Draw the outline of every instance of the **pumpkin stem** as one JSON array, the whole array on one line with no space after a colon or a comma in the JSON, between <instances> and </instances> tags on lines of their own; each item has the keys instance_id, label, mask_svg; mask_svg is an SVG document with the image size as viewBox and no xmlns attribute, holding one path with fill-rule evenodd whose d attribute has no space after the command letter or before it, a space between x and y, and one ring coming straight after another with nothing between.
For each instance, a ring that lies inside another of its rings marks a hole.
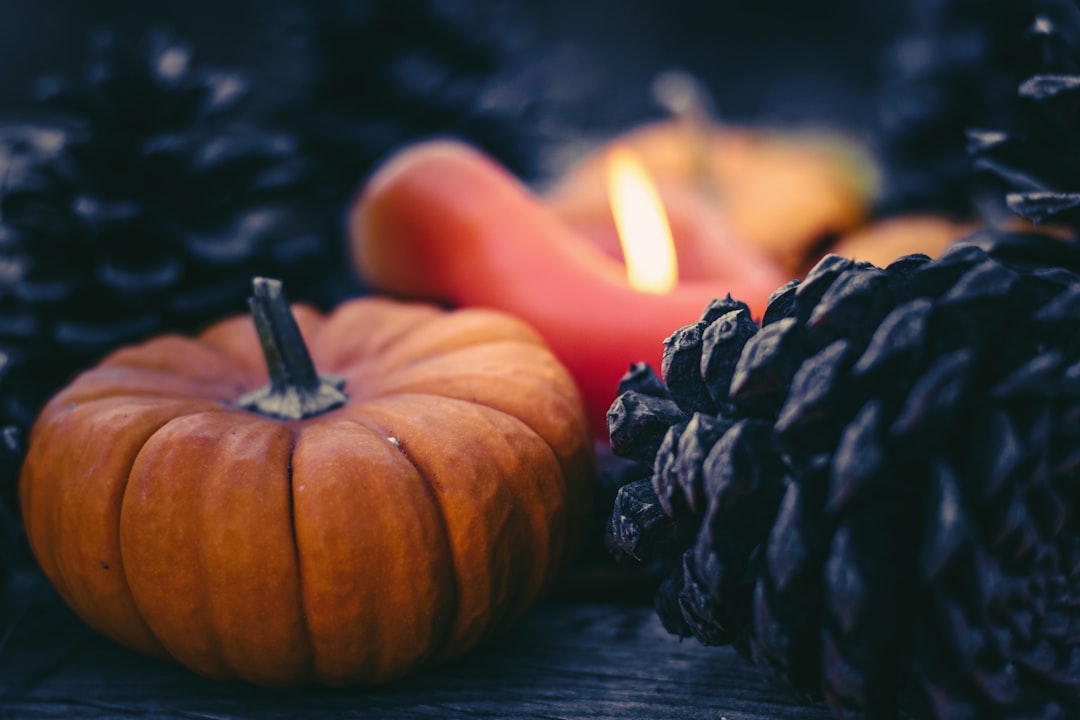
<instances>
[{"instance_id":1,"label":"pumpkin stem","mask_svg":"<svg viewBox=\"0 0 1080 720\"><path fill-rule=\"evenodd\" d=\"M268 368L269 381L267 385L240 398L236 403L242 408L265 415L285 419L298 420L322 413L343 405L348 399L342 390L345 381L342 377L317 374L286 297L280 280L258 277L253 280L253 296L249 300L255 326Z\"/></svg>"}]
</instances>

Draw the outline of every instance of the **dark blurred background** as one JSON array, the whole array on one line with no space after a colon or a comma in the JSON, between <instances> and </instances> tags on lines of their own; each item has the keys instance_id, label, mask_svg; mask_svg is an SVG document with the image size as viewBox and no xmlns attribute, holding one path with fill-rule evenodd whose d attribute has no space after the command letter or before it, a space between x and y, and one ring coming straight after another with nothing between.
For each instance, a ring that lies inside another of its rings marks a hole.
<instances>
[{"instance_id":1,"label":"dark blurred background","mask_svg":"<svg viewBox=\"0 0 1080 720\"><path fill-rule=\"evenodd\" d=\"M872 126L882 50L903 27L908 4L883 0L711 0L531 0L515 3L474 0L442 3L448 13L474 13L494 22L491 41L502 45L507 61L488 90L496 103L528 103L542 141L554 144L611 133L663 113L649 95L649 84L658 72L676 67L696 75L712 93L719 116L728 121L792 125L824 125L860 133ZM146 26L163 23L189 42L201 61L234 67L259 68L288 65L291 50L280 42L281 2L177 0L148 3L131 0L5 0L0 6L0 111L20 110L31 104L34 78L47 72L76 72L83 57L88 30L105 24L135 38Z\"/></svg>"}]
</instances>

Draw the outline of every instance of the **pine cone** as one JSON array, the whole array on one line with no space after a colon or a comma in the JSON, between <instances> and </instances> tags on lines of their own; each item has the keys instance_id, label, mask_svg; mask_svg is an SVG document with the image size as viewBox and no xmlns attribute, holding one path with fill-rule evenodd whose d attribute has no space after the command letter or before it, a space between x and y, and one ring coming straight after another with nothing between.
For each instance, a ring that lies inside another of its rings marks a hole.
<instances>
[{"instance_id":1,"label":"pine cone","mask_svg":"<svg viewBox=\"0 0 1080 720\"><path fill-rule=\"evenodd\" d=\"M130 47L109 33L95 34L82 78L50 78L39 82L40 109L50 116L0 126L0 376L0 495L11 499L27 429L44 401L76 372L114 348L155 333L174 330L190 332L223 315L243 311L251 275L269 275L285 280L294 298L328 306L360 287L345 272L345 247L334 217L317 219L314 167L299 155L296 137L249 124L239 114L251 84L240 74L195 66L189 48L162 32L153 31L141 47Z\"/></svg>"},{"instance_id":2,"label":"pine cone","mask_svg":"<svg viewBox=\"0 0 1080 720\"><path fill-rule=\"evenodd\" d=\"M977 171L1002 180L1009 190L1006 201L1010 210L1036 223L1046 222L1080 226L1080 141L1076 140L1077 100L1080 95L1080 7L1070 0L1051 1L1035 18L1029 33L1038 41L1041 60L1040 71L1023 79L1018 92L1018 111L1009 124L990 129L969 130L969 146Z\"/></svg>"},{"instance_id":3,"label":"pine cone","mask_svg":"<svg viewBox=\"0 0 1080 720\"><path fill-rule=\"evenodd\" d=\"M752 658L768 678L806 700L823 697L839 717L896 718L1076 717L1080 700L1080 509L1072 508L1080 482L1080 257L1078 246L1037 235L997 235L988 231L958 243L935 261L920 255L902 257L884 269L834 256L825 257L805 278L775 291L759 326L742 305L728 298L709 307L699 322L676 331L666 342L661 379L644 366L627 376L608 417L615 454L651 463L653 475L621 489L609 522L608 542L625 554L645 559L667 558L671 573L656 594L656 608L667 630L711 644L733 644Z\"/></svg>"},{"instance_id":4,"label":"pine cone","mask_svg":"<svg viewBox=\"0 0 1080 720\"><path fill-rule=\"evenodd\" d=\"M1002 196L1000 183L990 181L987 175L974 172L965 145L965 132L971 127L1008 127L1023 110L1014 88L1039 67L1040 48L1028 32L1039 8L1048 4L1046 0L1009 0L1001 3L984 0L924 0L913 4L912 25L884 55L883 83L880 90L878 139L885 172L885 188L877 211L885 215L919 212L943 213L958 219L969 219L977 208L984 213L996 213Z\"/></svg>"},{"instance_id":5,"label":"pine cone","mask_svg":"<svg viewBox=\"0 0 1080 720\"><path fill-rule=\"evenodd\" d=\"M344 195L331 199L338 206L372 169L397 147L433 135L451 135L477 145L519 175L530 176L536 172L539 131L534 110L523 93L500 94L500 88L530 52L521 30L527 23L520 6L507 2L468 3L431 0L324 0L293 2L281 6L273 50L277 62L271 61L264 74L278 87L267 89L277 96L277 106L267 111L276 122L294 129L303 140L306 154L316 157Z\"/></svg>"}]
</instances>

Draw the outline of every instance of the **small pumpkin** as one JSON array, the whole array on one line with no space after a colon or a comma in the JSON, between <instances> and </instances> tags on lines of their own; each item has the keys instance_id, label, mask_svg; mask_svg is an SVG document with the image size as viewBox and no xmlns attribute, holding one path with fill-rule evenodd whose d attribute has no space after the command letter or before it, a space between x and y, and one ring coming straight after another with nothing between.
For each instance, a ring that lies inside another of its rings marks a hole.
<instances>
[{"instance_id":1,"label":"small pumpkin","mask_svg":"<svg viewBox=\"0 0 1080 720\"><path fill-rule=\"evenodd\" d=\"M456 656L511 625L552 582L582 532L594 469L593 446L580 397L572 380L532 329L509 315L487 310L446 311L430 305L371 298L352 299L326 316L301 304L290 309L277 282L257 278L252 317L226 319L195 337L165 336L116 352L78 377L48 403L35 423L19 484L27 536L42 569L71 607L93 628L134 649L176 659L196 672L214 678L240 678L265 686L386 682L419 666ZM314 366L339 377L317 376Z\"/></svg>"}]
</instances>

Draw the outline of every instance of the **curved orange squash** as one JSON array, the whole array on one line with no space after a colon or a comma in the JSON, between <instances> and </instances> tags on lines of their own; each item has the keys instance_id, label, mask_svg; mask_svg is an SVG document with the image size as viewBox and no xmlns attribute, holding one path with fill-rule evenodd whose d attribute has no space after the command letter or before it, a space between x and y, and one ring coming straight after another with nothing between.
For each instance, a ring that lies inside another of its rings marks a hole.
<instances>
[{"instance_id":1,"label":"curved orange squash","mask_svg":"<svg viewBox=\"0 0 1080 720\"><path fill-rule=\"evenodd\" d=\"M747 303L756 314L763 311L770 293L789 279L754 252L730 246L724 275L680 283L672 292L659 295L635 291L627 281L625 266L567 226L511 174L479 151L455 141L428 141L399 152L371 178L352 209L349 221L352 258L359 275L377 291L401 297L434 301L461 307L488 307L508 312L534 326L579 384L596 437L607 440L606 414L617 394L618 383L632 364L644 361L659 369L665 339L676 329L697 319L711 300L729 293Z\"/></svg>"}]
</instances>

